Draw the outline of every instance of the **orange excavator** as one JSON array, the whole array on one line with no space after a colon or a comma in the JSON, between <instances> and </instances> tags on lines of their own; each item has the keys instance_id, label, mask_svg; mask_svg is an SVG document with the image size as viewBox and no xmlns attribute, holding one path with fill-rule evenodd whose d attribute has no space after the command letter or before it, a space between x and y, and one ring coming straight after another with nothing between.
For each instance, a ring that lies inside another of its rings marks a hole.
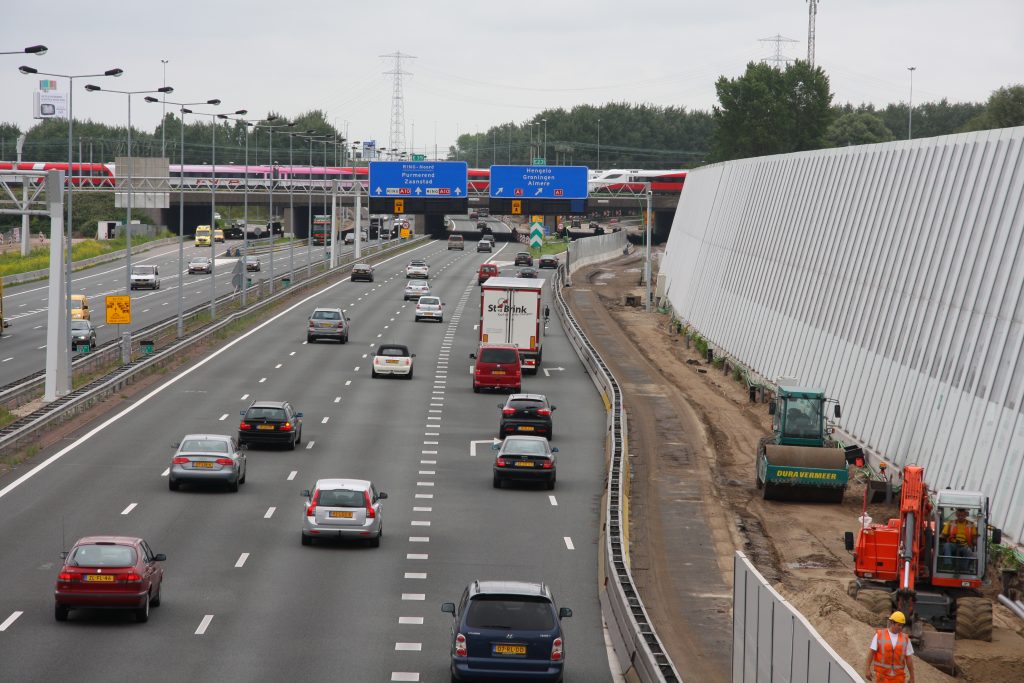
<instances>
[{"instance_id":1,"label":"orange excavator","mask_svg":"<svg viewBox=\"0 0 1024 683\"><path fill-rule=\"evenodd\" d=\"M989 502L984 494L972 491L930 490L924 482L924 468L908 464L903 469L899 516L883 524L872 523L866 512L866 498L859 533L847 532L845 536L846 549L854 553L856 579L850 585L850 594L883 620L894 608L905 613L918 656L951 673L955 670L953 648L954 638L992 641L992 602L979 593L987 566ZM950 524L973 528L973 532L952 537ZM1001 530L992 529L991 541L1001 543Z\"/></svg>"}]
</instances>

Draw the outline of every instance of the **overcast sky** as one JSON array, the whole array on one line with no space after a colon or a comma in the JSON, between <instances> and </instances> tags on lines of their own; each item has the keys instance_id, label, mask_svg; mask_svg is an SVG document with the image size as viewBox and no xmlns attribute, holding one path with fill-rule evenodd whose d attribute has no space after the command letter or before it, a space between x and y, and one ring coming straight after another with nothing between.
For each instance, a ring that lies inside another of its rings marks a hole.
<instances>
[{"instance_id":1,"label":"overcast sky","mask_svg":"<svg viewBox=\"0 0 1024 683\"><path fill-rule=\"evenodd\" d=\"M352 139L373 139L387 147L391 114L393 61L378 56L399 51L417 57L403 62L406 140L420 151L446 148L458 134L527 119L546 108L622 101L709 109L716 101L713 83L719 75L738 76L747 62L774 54L775 44L758 40L779 35L798 41L782 45L785 56L806 58L808 18L807 0L598 0L436 1L266 0L148 0L89 2L62 0L8 0L0 24L0 52L40 43L49 46L48 55L0 55L0 121L32 126L32 93L39 79L18 73L21 63L55 73L96 73L118 66L126 72L120 79L98 79L97 84L131 91L160 87L166 58L167 82L180 102L222 98L221 110L248 109L252 116L273 110L289 116L320 108ZM908 66L914 66L914 100L984 101L995 88L1024 81L1024 0L820 0L818 12L816 62L829 73L836 102L887 104L908 99ZM75 118L125 124L125 97L84 92L82 80L75 86ZM132 119L136 127L151 131L160 119L160 105L146 105L137 97Z\"/></svg>"}]
</instances>

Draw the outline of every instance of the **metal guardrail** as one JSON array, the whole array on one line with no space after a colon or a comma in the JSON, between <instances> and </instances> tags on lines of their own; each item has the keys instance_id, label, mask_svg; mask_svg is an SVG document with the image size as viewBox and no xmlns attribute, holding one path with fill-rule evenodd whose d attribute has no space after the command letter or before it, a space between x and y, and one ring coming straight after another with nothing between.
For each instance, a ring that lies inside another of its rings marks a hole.
<instances>
[{"instance_id":1,"label":"metal guardrail","mask_svg":"<svg viewBox=\"0 0 1024 683\"><path fill-rule=\"evenodd\" d=\"M174 354L220 330L241 317L277 302L287 296L296 285L309 286L351 267L357 261L353 258L304 280L295 280L290 287L252 303L246 307L214 323L176 339L177 320L176 316L135 331L132 335L133 349L142 340L172 339L169 345L150 356L135 360L83 386L0 429L0 452L10 452L40 429L61 421L71 414L80 412L112 392L131 382L137 374L170 359ZM45 377L42 371L0 389L0 405L19 405L42 392ZM114 362L121 356L120 340L113 340L106 343L94 352L74 360L72 369L82 372ZM386 256L427 240L425 235L375 251L374 256ZM209 302L188 309L183 316L187 319L192 319L206 312L210 306ZM218 305L240 298L240 292L231 292L217 297ZM258 288L262 294L263 286L270 281L265 279ZM275 282L288 275L275 276Z\"/></svg>"},{"instance_id":2,"label":"metal guardrail","mask_svg":"<svg viewBox=\"0 0 1024 683\"><path fill-rule=\"evenodd\" d=\"M600 597L611 639L623 673L632 669L641 682L682 683L682 679L656 633L633 580L628 564L628 548L623 536L628 524L623 508L629 474L626 447L627 427L622 394L617 381L574 317L562 294L565 268L563 263L557 270L553 289L556 307L570 342L588 369L594 382L605 395L610 405L608 416L608 431L611 449L606 491L607 503L604 513L604 524L602 561L605 578Z\"/></svg>"}]
</instances>

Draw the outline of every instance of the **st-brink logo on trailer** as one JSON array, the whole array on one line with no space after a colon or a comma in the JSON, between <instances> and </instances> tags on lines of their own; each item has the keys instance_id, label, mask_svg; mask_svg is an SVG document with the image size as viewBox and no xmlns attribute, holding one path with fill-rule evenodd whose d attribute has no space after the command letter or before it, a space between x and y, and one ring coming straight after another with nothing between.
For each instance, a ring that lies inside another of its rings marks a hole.
<instances>
[{"instance_id":1,"label":"st-brink logo on trailer","mask_svg":"<svg viewBox=\"0 0 1024 683\"><path fill-rule=\"evenodd\" d=\"M487 308L488 312L494 313L495 312L506 314L512 313L513 314L524 315L528 312L526 306L510 306L507 298L503 298L498 300L495 304L489 304Z\"/></svg>"}]
</instances>

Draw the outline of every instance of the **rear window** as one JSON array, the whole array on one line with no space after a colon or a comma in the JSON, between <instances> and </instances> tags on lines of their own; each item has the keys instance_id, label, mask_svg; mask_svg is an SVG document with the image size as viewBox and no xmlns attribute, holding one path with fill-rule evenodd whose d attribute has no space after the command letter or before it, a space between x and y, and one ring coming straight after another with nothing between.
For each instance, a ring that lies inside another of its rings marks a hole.
<instances>
[{"instance_id":1,"label":"rear window","mask_svg":"<svg viewBox=\"0 0 1024 683\"><path fill-rule=\"evenodd\" d=\"M458 242L464 241L462 236L457 235L453 235L449 237L449 241Z\"/></svg>"},{"instance_id":2,"label":"rear window","mask_svg":"<svg viewBox=\"0 0 1024 683\"><path fill-rule=\"evenodd\" d=\"M400 347L381 347L379 350L377 355L381 356L402 357L409 355L407 349Z\"/></svg>"},{"instance_id":3,"label":"rear window","mask_svg":"<svg viewBox=\"0 0 1024 683\"><path fill-rule=\"evenodd\" d=\"M365 496L363 491L337 490L320 490L317 502L318 506L333 507L344 507L359 508L365 506Z\"/></svg>"},{"instance_id":4,"label":"rear window","mask_svg":"<svg viewBox=\"0 0 1024 683\"><path fill-rule=\"evenodd\" d=\"M246 416L247 419L261 419L275 421L285 421L285 412L282 408L264 407L255 407L249 409Z\"/></svg>"},{"instance_id":5,"label":"rear window","mask_svg":"<svg viewBox=\"0 0 1024 683\"><path fill-rule=\"evenodd\" d=\"M479 360L486 363L513 364L518 362L518 353L513 349L485 349L481 352Z\"/></svg>"},{"instance_id":6,"label":"rear window","mask_svg":"<svg viewBox=\"0 0 1024 683\"><path fill-rule=\"evenodd\" d=\"M548 454L543 442L523 439L507 438L503 450L525 455L533 455L544 456Z\"/></svg>"},{"instance_id":7,"label":"rear window","mask_svg":"<svg viewBox=\"0 0 1024 683\"><path fill-rule=\"evenodd\" d=\"M315 311L312 316L313 319L324 320L340 320L340 313L336 311Z\"/></svg>"},{"instance_id":8,"label":"rear window","mask_svg":"<svg viewBox=\"0 0 1024 683\"><path fill-rule=\"evenodd\" d=\"M222 440L206 439L188 439L183 442L180 449L182 451L212 452L221 453L229 453L228 442Z\"/></svg>"},{"instance_id":9,"label":"rear window","mask_svg":"<svg viewBox=\"0 0 1024 683\"><path fill-rule=\"evenodd\" d=\"M419 300L419 304L423 306L440 306L440 299L436 297L421 297Z\"/></svg>"},{"instance_id":10,"label":"rear window","mask_svg":"<svg viewBox=\"0 0 1024 683\"><path fill-rule=\"evenodd\" d=\"M539 409L545 407L544 402L532 399L519 399L508 401L508 407L514 408L518 410L529 409Z\"/></svg>"},{"instance_id":11,"label":"rear window","mask_svg":"<svg viewBox=\"0 0 1024 683\"><path fill-rule=\"evenodd\" d=\"M467 627L512 630L552 630L555 626L554 608L549 601L541 597L519 596L497 596L480 595L471 599L465 618Z\"/></svg>"},{"instance_id":12,"label":"rear window","mask_svg":"<svg viewBox=\"0 0 1024 683\"><path fill-rule=\"evenodd\" d=\"M101 567L127 567L135 565L136 555L134 548L121 545L91 544L78 546L72 553L67 562L68 566Z\"/></svg>"}]
</instances>

